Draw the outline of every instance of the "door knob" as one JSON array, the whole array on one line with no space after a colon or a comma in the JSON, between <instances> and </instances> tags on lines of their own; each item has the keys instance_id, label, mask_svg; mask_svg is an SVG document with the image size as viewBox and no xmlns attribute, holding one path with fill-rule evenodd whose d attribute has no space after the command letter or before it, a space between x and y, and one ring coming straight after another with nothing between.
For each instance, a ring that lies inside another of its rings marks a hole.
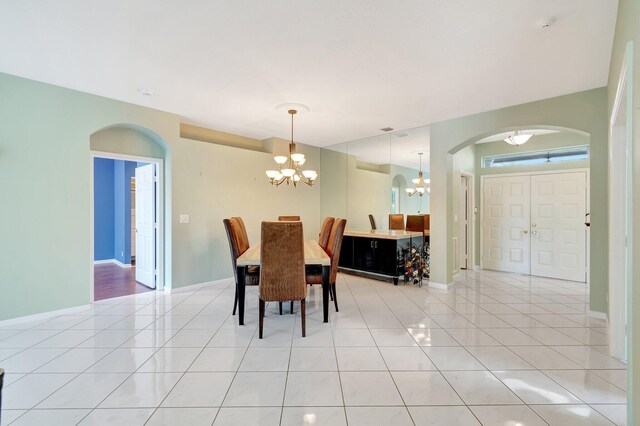
<instances>
[{"instance_id":1,"label":"door knob","mask_svg":"<svg viewBox=\"0 0 640 426\"><path fill-rule=\"evenodd\" d=\"M536 227L537 225L534 223L531 224L532 227Z\"/></svg>"},{"instance_id":2,"label":"door knob","mask_svg":"<svg viewBox=\"0 0 640 426\"><path fill-rule=\"evenodd\" d=\"M533 234L537 234L537 231L533 230L532 233Z\"/></svg>"},{"instance_id":3,"label":"door knob","mask_svg":"<svg viewBox=\"0 0 640 426\"><path fill-rule=\"evenodd\" d=\"M523 230L524 235L525 234L528 234L529 231L527 230Z\"/></svg>"}]
</instances>

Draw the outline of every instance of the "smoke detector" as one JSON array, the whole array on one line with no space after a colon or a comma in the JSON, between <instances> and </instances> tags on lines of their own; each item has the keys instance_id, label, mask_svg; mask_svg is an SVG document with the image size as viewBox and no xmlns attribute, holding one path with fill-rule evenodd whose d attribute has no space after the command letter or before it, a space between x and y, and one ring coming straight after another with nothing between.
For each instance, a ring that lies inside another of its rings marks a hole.
<instances>
[{"instance_id":1,"label":"smoke detector","mask_svg":"<svg viewBox=\"0 0 640 426\"><path fill-rule=\"evenodd\" d=\"M540 29L546 29L548 28L555 23L556 19L556 18L552 16L547 16L549 17L544 17L539 19L536 23L536 26Z\"/></svg>"}]
</instances>

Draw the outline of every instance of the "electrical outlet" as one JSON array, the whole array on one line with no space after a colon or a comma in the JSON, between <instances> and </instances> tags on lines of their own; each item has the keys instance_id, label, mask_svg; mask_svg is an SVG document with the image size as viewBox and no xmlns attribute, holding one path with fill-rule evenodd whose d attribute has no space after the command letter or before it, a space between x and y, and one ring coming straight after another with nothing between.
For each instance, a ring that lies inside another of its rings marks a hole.
<instances>
[{"instance_id":1,"label":"electrical outlet","mask_svg":"<svg viewBox=\"0 0 640 426\"><path fill-rule=\"evenodd\" d=\"M121 251L121 256L124 257L124 251Z\"/></svg>"},{"instance_id":2,"label":"electrical outlet","mask_svg":"<svg viewBox=\"0 0 640 426\"><path fill-rule=\"evenodd\" d=\"M185 214L181 214L179 217L179 223L182 224L188 224L190 219L189 220L189 215Z\"/></svg>"}]
</instances>

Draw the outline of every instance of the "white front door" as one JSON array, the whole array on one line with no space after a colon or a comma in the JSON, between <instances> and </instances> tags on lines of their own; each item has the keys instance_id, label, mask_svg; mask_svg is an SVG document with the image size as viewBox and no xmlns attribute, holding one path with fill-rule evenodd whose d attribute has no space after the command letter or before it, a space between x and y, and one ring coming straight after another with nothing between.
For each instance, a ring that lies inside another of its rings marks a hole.
<instances>
[{"instance_id":1,"label":"white front door","mask_svg":"<svg viewBox=\"0 0 640 426\"><path fill-rule=\"evenodd\" d=\"M574 172L531 176L531 275L568 280L586 282L586 231L585 226L587 177L585 172Z\"/></svg>"},{"instance_id":2,"label":"white front door","mask_svg":"<svg viewBox=\"0 0 640 426\"><path fill-rule=\"evenodd\" d=\"M483 182L483 216L482 220L483 238L483 268L525 274L530 274L530 236L529 232L530 218L530 176L516 176L514 177L497 177L485 178Z\"/></svg>"},{"instance_id":3,"label":"white front door","mask_svg":"<svg viewBox=\"0 0 640 426\"><path fill-rule=\"evenodd\" d=\"M136 188L135 194L136 212L135 216L136 246L136 281L151 288L156 288L155 275L155 183L155 164L148 165L136 168L135 172Z\"/></svg>"}]
</instances>

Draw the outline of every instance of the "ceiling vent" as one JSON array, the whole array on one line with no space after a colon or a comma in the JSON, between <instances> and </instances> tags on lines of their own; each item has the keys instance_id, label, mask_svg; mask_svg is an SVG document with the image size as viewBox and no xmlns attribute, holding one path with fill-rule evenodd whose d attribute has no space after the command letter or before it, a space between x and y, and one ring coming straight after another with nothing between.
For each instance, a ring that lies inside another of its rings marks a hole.
<instances>
[{"instance_id":1,"label":"ceiling vent","mask_svg":"<svg viewBox=\"0 0 640 426\"><path fill-rule=\"evenodd\" d=\"M383 127L385 128L381 128L380 130L386 132L393 131L394 129L390 127Z\"/></svg>"}]
</instances>

